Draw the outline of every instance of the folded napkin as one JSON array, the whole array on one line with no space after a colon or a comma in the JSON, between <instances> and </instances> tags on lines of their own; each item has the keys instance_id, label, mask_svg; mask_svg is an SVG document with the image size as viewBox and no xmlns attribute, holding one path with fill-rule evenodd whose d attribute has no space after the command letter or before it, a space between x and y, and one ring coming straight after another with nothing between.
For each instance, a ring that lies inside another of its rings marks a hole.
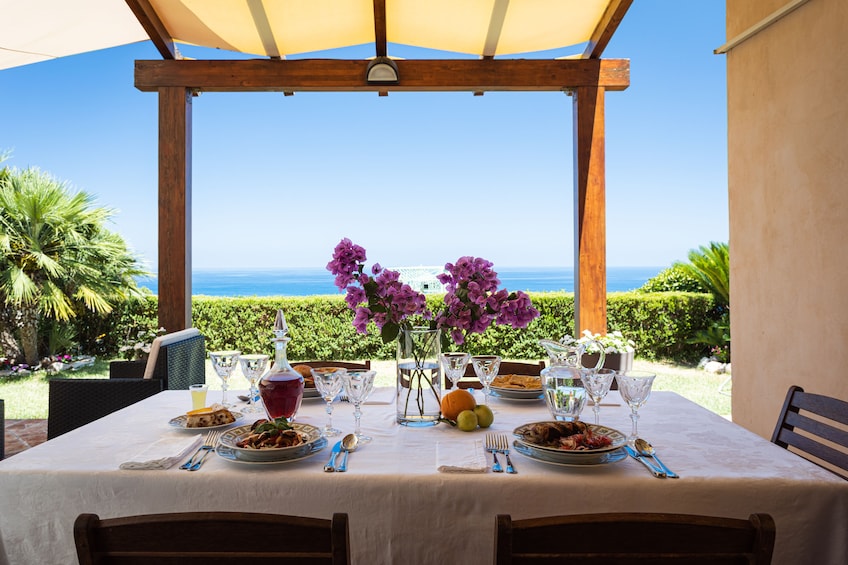
<instances>
[{"instance_id":1,"label":"folded napkin","mask_svg":"<svg viewBox=\"0 0 848 565\"><path fill-rule=\"evenodd\" d=\"M374 388L368 398L362 403L365 405L387 405L395 402L396 389L393 387L382 387L380 388Z\"/></svg>"},{"instance_id":2,"label":"folded napkin","mask_svg":"<svg viewBox=\"0 0 848 565\"><path fill-rule=\"evenodd\" d=\"M488 466L483 447L482 440L475 440L471 442L464 441L436 442L437 471L447 473L483 473L487 471Z\"/></svg>"},{"instance_id":3,"label":"folded napkin","mask_svg":"<svg viewBox=\"0 0 848 565\"><path fill-rule=\"evenodd\" d=\"M164 437L147 446L129 461L120 464L120 469L129 470L164 470L187 458L189 454L198 449L202 444L202 434L188 436L182 435Z\"/></svg>"}]
</instances>

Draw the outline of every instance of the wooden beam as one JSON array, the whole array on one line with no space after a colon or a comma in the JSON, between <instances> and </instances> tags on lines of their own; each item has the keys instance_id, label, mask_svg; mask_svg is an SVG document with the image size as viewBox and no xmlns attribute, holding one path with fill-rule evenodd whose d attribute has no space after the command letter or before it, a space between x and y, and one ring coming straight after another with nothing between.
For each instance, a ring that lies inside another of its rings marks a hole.
<instances>
[{"instance_id":1,"label":"wooden beam","mask_svg":"<svg viewBox=\"0 0 848 565\"><path fill-rule=\"evenodd\" d=\"M594 333L605 334L607 329L605 235L605 150L604 89L599 87L578 87L573 94L574 153L575 237L575 322L574 335L578 336L583 330L588 329Z\"/></svg>"},{"instance_id":2,"label":"wooden beam","mask_svg":"<svg viewBox=\"0 0 848 565\"><path fill-rule=\"evenodd\" d=\"M375 32L375 48L377 57L387 56L387 36L386 7L385 0L373 0L373 5Z\"/></svg>"},{"instance_id":3,"label":"wooden beam","mask_svg":"<svg viewBox=\"0 0 848 565\"><path fill-rule=\"evenodd\" d=\"M398 85L367 84L365 77L368 61L352 60L253 60L184 60L135 62L135 85L141 91L156 91L162 87L183 87L209 91L232 92L269 91L468 91L553 91L586 86L599 86L612 91L625 90L629 85L629 59L558 60L530 60L496 59L466 60L397 60L400 80Z\"/></svg>"},{"instance_id":4,"label":"wooden beam","mask_svg":"<svg viewBox=\"0 0 848 565\"><path fill-rule=\"evenodd\" d=\"M620 24L631 4L633 0L614 0L608 5L604 14L598 23L584 51L583 56L584 59L599 59Z\"/></svg>"},{"instance_id":5,"label":"wooden beam","mask_svg":"<svg viewBox=\"0 0 848 565\"><path fill-rule=\"evenodd\" d=\"M158 257L158 314L159 326L170 332L191 328L191 140L192 97L189 89L177 87L166 87L159 90L159 180Z\"/></svg>"},{"instance_id":6,"label":"wooden beam","mask_svg":"<svg viewBox=\"0 0 848 565\"><path fill-rule=\"evenodd\" d=\"M126 0L126 2L145 31L153 43L164 59L173 60L180 58L172 37L166 28L153 7L150 4L149 0Z\"/></svg>"}]
</instances>

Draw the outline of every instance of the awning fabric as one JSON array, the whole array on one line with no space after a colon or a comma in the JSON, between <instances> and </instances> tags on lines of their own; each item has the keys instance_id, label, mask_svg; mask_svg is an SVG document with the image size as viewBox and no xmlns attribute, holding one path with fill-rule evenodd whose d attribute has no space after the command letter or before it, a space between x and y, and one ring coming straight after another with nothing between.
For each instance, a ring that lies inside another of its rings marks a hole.
<instances>
[{"instance_id":1,"label":"awning fabric","mask_svg":"<svg viewBox=\"0 0 848 565\"><path fill-rule=\"evenodd\" d=\"M588 42L612 0L385 0L386 38L389 44L399 44L476 56L506 56L566 48ZM260 57L286 57L375 42L374 0L147 0L174 42L233 51ZM0 69L147 40L147 35L125 0L0 0Z\"/></svg>"}]
</instances>

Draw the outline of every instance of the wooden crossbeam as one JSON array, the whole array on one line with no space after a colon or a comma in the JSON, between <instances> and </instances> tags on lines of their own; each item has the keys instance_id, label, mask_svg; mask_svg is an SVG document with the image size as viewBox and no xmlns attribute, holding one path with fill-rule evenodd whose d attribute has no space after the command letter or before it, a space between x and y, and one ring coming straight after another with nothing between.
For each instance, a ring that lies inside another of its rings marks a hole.
<instances>
[{"instance_id":1,"label":"wooden crossbeam","mask_svg":"<svg viewBox=\"0 0 848 565\"><path fill-rule=\"evenodd\" d=\"M609 91L621 91L629 86L630 63L628 59L544 60L485 59L477 60L396 60L400 78L398 85L368 85L365 78L368 60L269 60L251 59L247 60L195 60L135 61L135 86L142 91L156 91L162 87L184 87L212 92L289 91L399 91L554 91L586 86L601 87Z\"/></svg>"},{"instance_id":2,"label":"wooden crossbeam","mask_svg":"<svg viewBox=\"0 0 848 565\"><path fill-rule=\"evenodd\" d=\"M148 0L126 0L126 2L145 31L153 43L164 59L172 60L180 58L179 54L172 37Z\"/></svg>"},{"instance_id":3,"label":"wooden crossbeam","mask_svg":"<svg viewBox=\"0 0 848 565\"><path fill-rule=\"evenodd\" d=\"M624 17L633 0L613 0L608 6L604 14L595 29L584 51L583 56L584 59L599 59L615 32L618 26Z\"/></svg>"}]
</instances>

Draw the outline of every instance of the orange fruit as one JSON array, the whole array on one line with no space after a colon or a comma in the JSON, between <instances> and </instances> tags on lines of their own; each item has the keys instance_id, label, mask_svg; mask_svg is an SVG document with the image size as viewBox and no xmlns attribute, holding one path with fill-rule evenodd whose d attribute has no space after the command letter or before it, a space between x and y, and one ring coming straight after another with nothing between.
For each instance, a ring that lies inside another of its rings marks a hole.
<instances>
[{"instance_id":1,"label":"orange fruit","mask_svg":"<svg viewBox=\"0 0 848 565\"><path fill-rule=\"evenodd\" d=\"M473 410L476 405L475 399L468 391L461 389L457 389L443 396L441 402L441 409L443 417L452 420L457 420L458 415L465 410Z\"/></svg>"}]
</instances>

